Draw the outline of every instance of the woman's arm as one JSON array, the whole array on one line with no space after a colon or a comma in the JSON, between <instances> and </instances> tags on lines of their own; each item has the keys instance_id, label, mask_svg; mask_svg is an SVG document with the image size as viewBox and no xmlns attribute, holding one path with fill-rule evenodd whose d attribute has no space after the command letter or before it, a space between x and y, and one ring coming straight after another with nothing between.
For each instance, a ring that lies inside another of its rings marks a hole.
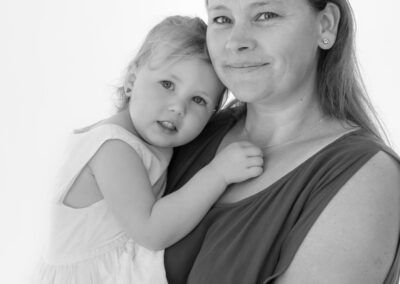
<instances>
[{"instance_id":1,"label":"woman's arm","mask_svg":"<svg viewBox=\"0 0 400 284\"><path fill-rule=\"evenodd\" d=\"M383 152L379 152L350 179L330 202L311 229L303 242L289 267L283 275L279 277L275 283L282 284L302 283L315 284L325 283L329 284L382 283L393 261L399 239L400 221L400 168L398 162Z\"/></svg>"},{"instance_id":2,"label":"woman's arm","mask_svg":"<svg viewBox=\"0 0 400 284\"><path fill-rule=\"evenodd\" d=\"M143 246L153 249L162 249L171 245L183 237L193 229L223 192L228 184L241 181L261 174L263 162L261 150L248 142L233 143L218 154L211 163L202 169L187 183L179 190L157 201L153 194L147 171L136 151L124 142L117 140L110 140L103 144L89 164L93 172L99 188L109 206L128 234L137 242Z\"/></svg>"}]
</instances>

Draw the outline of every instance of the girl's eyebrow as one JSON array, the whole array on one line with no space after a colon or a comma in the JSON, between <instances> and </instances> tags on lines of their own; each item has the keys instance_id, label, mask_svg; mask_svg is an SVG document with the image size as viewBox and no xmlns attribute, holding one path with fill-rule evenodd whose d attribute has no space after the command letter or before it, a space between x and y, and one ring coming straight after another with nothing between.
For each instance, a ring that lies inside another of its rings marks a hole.
<instances>
[{"instance_id":1,"label":"girl's eyebrow","mask_svg":"<svg viewBox=\"0 0 400 284\"><path fill-rule=\"evenodd\" d=\"M181 78L178 76L172 73L168 74L171 78L177 81L182 82Z\"/></svg>"}]
</instances>

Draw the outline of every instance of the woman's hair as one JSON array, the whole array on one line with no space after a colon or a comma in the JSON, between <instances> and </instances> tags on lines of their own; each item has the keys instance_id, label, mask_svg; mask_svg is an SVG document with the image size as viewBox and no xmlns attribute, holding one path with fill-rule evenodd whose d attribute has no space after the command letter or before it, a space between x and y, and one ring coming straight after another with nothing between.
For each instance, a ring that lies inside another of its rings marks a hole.
<instances>
[{"instance_id":1,"label":"woman's hair","mask_svg":"<svg viewBox=\"0 0 400 284\"><path fill-rule=\"evenodd\" d=\"M144 65L150 63L154 55L162 55L163 62L171 60L179 60L191 57L195 57L204 61L212 65L210 57L207 49L206 40L206 32L207 26L203 20L197 17L177 16L171 16L166 18L155 26L150 30L136 55L128 66L124 77L124 81L135 77L136 72ZM117 87L117 102L116 106L118 111L125 109L129 101L129 96L127 96L124 86ZM227 91L225 89L220 97L216 109L220 109L227 95Z\"/></svg>"},{"instance_id":2,"label":"woman's hair","mask_svg":"<svg viewBox=\"0 0 400 284\"><path fill-rule=\"evenodd\" d=\"M357 125L382 141L382 136L386 137L384 130L378 118L377 114L370 101L360 73L355 51L355 23L352 9L348 0L308 0L311 6L318 11L325 9L326 5L330 2L337 5L340 10L340 21L338 27L336 41L332 48L327 50L320 50L317 73L317 93L320 94L320 104L323 111L326 115Z\"/></svg>"},{"instance_id":3,"label":"woman's hair","mask_svg":"<svg viewBox=\"0 0 400 284\"><path fill-rule=\"evenodd\" d=\"M311 7L317 11L321 11L325 9L326 5L330 2L337 5L340 10L340 20L337 33L336 41L332 48L325 50L320 49L317 68L317 93L320 97L320 107L325 115L359 126L377 138L381 141L387 140L384 130L375 110L371 104L360 73L355 51L355 22L351 6L347 0L307 0ZM238 106L239 113L246 113L246 107L236 100L229 105L229 107Z\"/></svg>"}]
</instances>

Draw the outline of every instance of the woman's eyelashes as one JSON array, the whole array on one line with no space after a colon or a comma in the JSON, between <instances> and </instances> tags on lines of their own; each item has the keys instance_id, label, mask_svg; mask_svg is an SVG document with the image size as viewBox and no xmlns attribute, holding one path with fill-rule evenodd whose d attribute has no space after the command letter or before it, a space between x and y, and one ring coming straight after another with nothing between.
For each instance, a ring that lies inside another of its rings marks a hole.
<instances>
[{"instance_id":1,"label":"woman's eyelashes","mask_svg":"<svg viewBox=\"0 0 400 284\"><path fill-rule=\"evenodd\" d=\"M171 90L171 91L175 89L175 87L174 83L168 80L162 80L159 82L160 84L164 89Z\"/></svg>"},{"instance_id":2,"label":"woman's eyelashes","mask_svg":"<svg viewBox=\"0 0 400 284\"><path fill-rule=\"evenodd\" d=\"M263 13L258 13L255 18L256 21L268 21L279 17L279 15L275 13L271 12L261 12Z\"/></svg>"},{"instance_id":3,"label":"woman's eyelashes","mask_svg":"<svg viewBox=\"0 0 400 284\"><path fill-rule=\"evenodd\" d=\"M261 13L257 13L254 18L254 21L257 22L269 21L277 18L281 16L276 13L272 12L259 12ZM234 21L230 18L226 16L217 16L213 18L212 19L212 23L219 24L217 25L232 24L233 22Z\"/></svg>"},{"instance_id":4,"label":"woman's eyelashes","mask_svg":"<svg viewBox=\"0 0 400 284\"><path fill-rule=\"evenodd\" d=\"M218 16L220 17L215 17L213 21L214 23L219 24L228 24L232 23L231 19L227 18L229 17L223 16Z\"/></svg>"},{"instance_id":5,"label":"woman's eyelashes","mask_svg":"<svg viewBox=\"0 0 400 284\"><path fill-rule=\"evenodd\" d=\"M231 19L225 16L217 16L219 17L214 17L213 19L213 23L220 24L227 24L232 23Z\"/></svg>"}]
</instances>

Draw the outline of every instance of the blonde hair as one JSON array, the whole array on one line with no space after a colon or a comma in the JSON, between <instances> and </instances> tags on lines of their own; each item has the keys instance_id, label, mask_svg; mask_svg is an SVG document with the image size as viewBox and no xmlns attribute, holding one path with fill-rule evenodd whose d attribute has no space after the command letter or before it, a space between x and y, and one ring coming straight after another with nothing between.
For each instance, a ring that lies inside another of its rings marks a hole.
<instances>
[{"instance_id":1,"label":"blonde hair","mask_svg":"<svg viewBox=\"0 0 400 284\"><path fill-rule=\"evenodd\" d=\"M195 57L204 61L212 65L206 45L206 34L207 26L203 20L197 17L177 16L171 16L166 18L155 26L150 30L136 55L128 65L125 76L125 80L133 76L134 78L136 72L145 64L149 63L155 54L162 54L164 61L173 60L178 60L190 57ZM125 109L129 102L129 98L123 85L117 88L117 102L116 106L118 111ZM217 107L219 110L226 96L226 89L220 97Z\"/></svg>"}]
</instances>

